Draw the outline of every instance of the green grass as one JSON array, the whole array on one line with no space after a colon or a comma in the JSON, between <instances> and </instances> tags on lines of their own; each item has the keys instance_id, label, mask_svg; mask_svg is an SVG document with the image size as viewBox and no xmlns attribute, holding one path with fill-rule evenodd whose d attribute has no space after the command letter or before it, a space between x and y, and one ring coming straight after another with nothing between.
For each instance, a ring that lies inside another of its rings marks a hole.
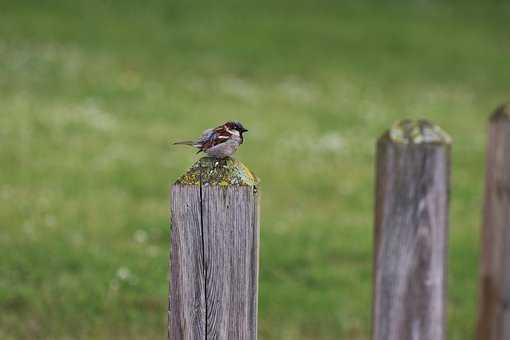
<instances>
[{"instance_id":1,"label":"green grass","mask_svg":"<svg viewBox=\"0 0 510 340\"><path fill-rule=\"evenodd\" d=\"M509 6L503 2L390 1L384 4L367 1L283 1L235 2L99 1L0 1L0 339L162 339L165 335L169 244L168 186L198 158L186 148L169 147L169 140L185 139L227 119L239 119L250 131L238 157L262 178L262 214L259 331L261 339L370 339L373 182L374 140L397 119L427 117L440 125L454 137L449 270L449 340L473 339L475 318L486 118L492 109L507 99L510 76Z\"/></svg>"}]
</instances>

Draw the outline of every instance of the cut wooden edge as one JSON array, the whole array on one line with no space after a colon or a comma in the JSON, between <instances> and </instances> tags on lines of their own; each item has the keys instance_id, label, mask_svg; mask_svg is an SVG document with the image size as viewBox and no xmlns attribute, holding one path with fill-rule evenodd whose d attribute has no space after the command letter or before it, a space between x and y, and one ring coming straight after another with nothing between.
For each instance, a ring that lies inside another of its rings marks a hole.
<instances>
[{"instance_id":1,"label":"cut wooden edge","mask_svg":"<svg viewBox=\"0 0 510 340\"><path fill-rule=\"evenodd\" d=\"M423 119L415 120L405 119L394 123L391 128L382 135L379 141L387 141L398 144L403 144L407 145L412 144L431 144L450 145L452 141L451 137L441 128L437 125L427 120Z\"/></svg>"},{"instance_id":2,"label":"cut wooden edge","mask_svg":"<svg viewBox=\"0 0 510 340\"><path fill-rule=\"evenodd\" d=\"M491 114L490 119L491 122L495 122L503 120L510 120L510 102L500 106Z\"/></svg>"},{"instance_id":3,"label":"cut wooden edge","mask_svg":"<svg viewBox=\"0 0 510 340\"><path fill-rule=\"evenodd\" d=\"M209 157L204 157L193 164L191 168L175 182L175 184L190 185L203 185L228 186L251 186L256 187L260 184L260 179L240 161L229 157L221 159Z\"/></svg>"}]
</instances>

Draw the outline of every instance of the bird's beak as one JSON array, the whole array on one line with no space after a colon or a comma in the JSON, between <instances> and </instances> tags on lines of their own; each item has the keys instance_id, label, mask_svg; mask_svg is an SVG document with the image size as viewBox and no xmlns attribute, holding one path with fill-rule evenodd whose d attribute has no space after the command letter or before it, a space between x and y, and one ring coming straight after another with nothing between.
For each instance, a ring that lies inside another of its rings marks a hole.
<instances>
[{"instance_id":1,"label":"bird's beak","mask_svg":"<svg viewBox=\"0 0 510 340\"><path fill-rule=\"evenodd\" d=\"M243 129L242 132L245 133L243 132L248 132L248 130L247 129Z\"/></svg>"}]
</instances>

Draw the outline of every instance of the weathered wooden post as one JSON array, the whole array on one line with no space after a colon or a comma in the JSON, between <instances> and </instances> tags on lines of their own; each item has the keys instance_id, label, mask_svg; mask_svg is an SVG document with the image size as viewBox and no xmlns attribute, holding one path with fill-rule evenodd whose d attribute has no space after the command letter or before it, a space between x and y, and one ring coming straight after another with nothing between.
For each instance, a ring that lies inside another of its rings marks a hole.
<instances>
[{"instance_id":1,"label":"weathered wooden post","mask_svg":"<svg viewBox=\"0 0 510 340\"><path fill-rule=\"evenodd\" d=\"M379 139L377 146L374 271L373 340L444 340L446 336L446 279L449 185L450 163L450 138L438 127L426 121L404 121L397 123Z\"/></svg>"},{"instance_id":2,"label":"weathered wooden post","mask_svg":"<svg viewBox=\"0 0 510 340\"><path fill-rule=\"evenodd\" d=\"M258 270L259 258L259 196L257 192L257 178L240 162L230 158L220 160L206 157L201 159L173 185L171 203L172 222L171 241L171 276L170 283L168 336L170 340L227 339L231 340L256 339L257 335Z\"/></svg>"},{"instance_id":3,"label":"weathered wooden post","mask_svg":"<svg viewBox=\"0 0 510 340\"><path fill-rule=\"evenodd\" d=\"M510 340L510 105L499 107L489 120L489 134L487 148L485 201L482 240L479 305L477 335L477 340Z\"/></svg>"}]
</instances>

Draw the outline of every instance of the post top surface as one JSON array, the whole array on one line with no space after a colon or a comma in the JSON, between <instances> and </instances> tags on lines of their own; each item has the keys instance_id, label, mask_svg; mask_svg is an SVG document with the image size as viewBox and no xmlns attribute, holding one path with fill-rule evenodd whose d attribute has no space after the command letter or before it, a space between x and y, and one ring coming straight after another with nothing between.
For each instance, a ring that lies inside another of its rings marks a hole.
<instances>
[{"instance_id":1,"label":"post top surface","mask_svg":"<svg viewBox=\"0 0 510 340\"><path fill-rule=\"evenodd\" d=\"M506 120L510 120L510 103L509 103L502 105L496 109L494 113L492 114L490 119L491 121Z\"/></svg>"},{"instance_id":2,"label":"post top surface","mask_svg":"<svg viewBox=\"0 0 510 340\"><path fill-rule=\"evenodd\" d=\"M219 159L210 157L203 157L192 165L192 167L183 175L174 184L198 185L237 186L257 186L260 180L240 161L229 157L223 159Z\"/></svg>"},{"instance_id":3,"label":"post top surface","mask_svg":"<svg viewBox=\"0 0 510 340\"><path fill-rule=\"evenodd\" d=\"M395 122L386 135L385 136L391 141L395 143L408 144L423 144L427 143L436 144L451 144L451 137L443 130L438 126L427 120L419 119L421 120L403 120Z\"/></svg>"}]
</instances>

